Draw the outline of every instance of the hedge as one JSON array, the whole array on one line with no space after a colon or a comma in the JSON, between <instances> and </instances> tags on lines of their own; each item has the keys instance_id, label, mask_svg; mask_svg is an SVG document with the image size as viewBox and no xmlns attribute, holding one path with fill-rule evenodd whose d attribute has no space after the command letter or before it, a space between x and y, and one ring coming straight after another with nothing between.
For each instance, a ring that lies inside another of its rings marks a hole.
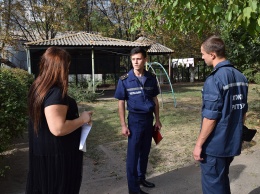
<instances>
[{"instance_id":1,"label":"hedge","mask_svg":"<svg viewBox=\"0 0 260 194\"><path fill-rule=\"evenodd\" d=\"M0 153L6 150L12 141L13 140L18 137L21 137L26 129L28 116L27 111L27 97L28 91L30 86L33 81L33 76L27 72L23 70L16 68L12 69L8 68L0 68L0 143L1 141L0 148Z\"/></svg>"}]
</instances>

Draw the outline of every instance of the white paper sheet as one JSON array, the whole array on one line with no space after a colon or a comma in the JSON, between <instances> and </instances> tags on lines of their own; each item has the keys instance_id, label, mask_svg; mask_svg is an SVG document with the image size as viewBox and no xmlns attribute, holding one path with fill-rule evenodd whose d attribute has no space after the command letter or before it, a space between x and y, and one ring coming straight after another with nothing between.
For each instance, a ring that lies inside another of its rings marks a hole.
<instances>
[{"instance_id":1,"label":"white paper sheet","mask_svg":"<svg viewBox=\"0 0 260 194\"><path fill-rule=\"evenodd\" d=\"M92 127L92 125L86 124L85 123L82 127L81 135L80 139L79 150L86 152L86 140L89 133Z\"/></svg>"}]
</instances>

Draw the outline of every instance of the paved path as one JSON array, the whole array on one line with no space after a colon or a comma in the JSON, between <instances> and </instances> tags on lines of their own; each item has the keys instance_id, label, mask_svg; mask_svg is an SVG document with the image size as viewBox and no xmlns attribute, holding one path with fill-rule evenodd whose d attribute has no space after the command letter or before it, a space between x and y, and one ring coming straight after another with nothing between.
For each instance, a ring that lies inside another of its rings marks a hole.
<instances>
[{"instance_id":1,"label":"paved path","mask_svg":"<svg viewBox=\"0 0 260 194\"><path fill-rule=\"evenodd\" d=\"M243 150L242 154L234 159L230 168L230 176L231 188L232 194L260 194L260 146L256 146L251 148ZM158 175L151 175L148 179L156 184L156 187L152 189L143 188L143 190L152 194L198 194L202 193L201 187L200 176L200 168L196 165L191 165L186 167L162 174ZM113 177L89 182L87 181L83 181L80 194L128 194L126 180L125 176L120 179Z\"/></svg>"},{"instance_id":2,"label":"paved path","mask_svg":"<svg viewBox=\"0 0 260 194\"><path fill-rule=\"evenodd\" d=\"M125 164L123 160L117 160L115 156L118 155L111 148L111 144L105 144L99 146L101 152L104 152L104 161L100 164L95 164L95 161L87 158L84 159L84 174L80 194L128 194L125 173ZM243 150L242 154L233 160L230 170L230 177L232 194L260 194L260 145L257 145ZM156 187L152 189L143 188L143 190L152 194L202 194L200 180L200 168L194 164L186 167L175 170L162 174L152 174L148 179L156 184ZM6 179L0 178L0 194L23 194L26 182L26 177L28 162L28 142L22 142L17 144L15 149L11 150L8 156L4 161L10 165L11 169L7 174Z\"/></svg>"}]
</instances>

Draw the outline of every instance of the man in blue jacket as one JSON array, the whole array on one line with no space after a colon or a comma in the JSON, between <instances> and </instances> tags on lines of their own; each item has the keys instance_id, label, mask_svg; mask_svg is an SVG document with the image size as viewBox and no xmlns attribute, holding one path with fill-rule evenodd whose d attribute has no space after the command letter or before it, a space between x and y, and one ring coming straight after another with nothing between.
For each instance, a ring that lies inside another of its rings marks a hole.
<instances>
[{"instance_id":1,"label":"man in blue jacket","mask_svg":"<svg viewBox=\"0 0 260 194\"><path fill-rule=\"evenodd\" d=\"M201 48L202 58L208 66L213 66L214 70L205 81L202 93L202 98L203 102L202 109L202 121L201 130L196 143L193 153L194 158L196 161L200 161L202 176L202 188L204 194L230 194L229 167L234 157L235 156L240 155L242 143L242 131L246 113L248 109L247 99L248 89L248 82L244 75L235 68L230 63L226 58L225 53L225 45L222 39L216 36L211 36L202 44Z\"/></svg>"},{"instance_id":2,"label":"man in blue jacket","mask_svg":"<svg viewBox=\"0 0 260 194\"><path fill-rule=\"evenodd\" d=\"M161 124L159 118L159 105L157 97L159 93L156 77L155 75L145 70L145 64L147 60L146 51L139 47L132 49L130 55L133 68L126 74L120 77L114 97L118 99L119 114L122 130L122 134L128 138L127 159L126 163L129 194L147 194L140 189L140 185L147 187L156 187L153 183L147 181L145 176L147 168L148 158L151 146L153 127L153 119L155 116L155 126L161 129ZM127 101L127 110L129 111L128 118L128 126L125 121L125 101Z\"/></svg>"}]
</instances>

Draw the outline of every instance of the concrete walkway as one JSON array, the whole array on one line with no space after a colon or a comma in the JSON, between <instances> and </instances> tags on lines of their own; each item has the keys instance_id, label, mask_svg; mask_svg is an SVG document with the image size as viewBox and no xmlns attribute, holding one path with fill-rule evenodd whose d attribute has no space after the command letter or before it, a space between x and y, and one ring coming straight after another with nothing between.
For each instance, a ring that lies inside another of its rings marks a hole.
<instances>
[{"instance_id":1,"label":"concrete walkway","mask_svg":"<svg viewBox=\"0 0 260 194\"><path fill-rule=\"evenodd\" d=\"M232 194L260 194L260 146L255 146L248 149L243 150L242 154L234 159L230 168L230 174L231 190ZM158 175L151 175L148 179L152 182L156 184L156 187L151 189L141 188L146 192L153 194L198 194L202 193L201 186L200 171L200 167L197 165L191 165L186 167L162 174ZM88 182L83 180L80 194L128 194L127 185L125 175L122 179L112 178L107 178L99 180Z\"/></svg>"},{"instance_id":2,"label":"concrete walkway","mask_svg":"<svg viewBox=\"0 0 260 194\"><path fill-rule=\"evenodd\" d=\"M100 150L104 153L104 160L102 164L95 164L95 161L85 157L84 160L84 168L83 179L80 194L128 194L126 179L125 168L125 162L122 160L118 160L119 155L111 150L111 144L99 145ZM230 170L230 177L232 194L260 194L260 145L253 145L255 146L243 150L242 154L233 160ZM148 177L149 181L154 182L157 186L151 189L143 188L143 190L151 194L201 194L200 169L197 165L189 165L189 166L175 170L162 174L152 174ZM5 160L6 164L10 165L11 169L5 178L0 178L0 194L20 194L24 193L28 168L28 142L20 142L15 149L11 150L8 156Z\"/></svg>"}]
</instances>

